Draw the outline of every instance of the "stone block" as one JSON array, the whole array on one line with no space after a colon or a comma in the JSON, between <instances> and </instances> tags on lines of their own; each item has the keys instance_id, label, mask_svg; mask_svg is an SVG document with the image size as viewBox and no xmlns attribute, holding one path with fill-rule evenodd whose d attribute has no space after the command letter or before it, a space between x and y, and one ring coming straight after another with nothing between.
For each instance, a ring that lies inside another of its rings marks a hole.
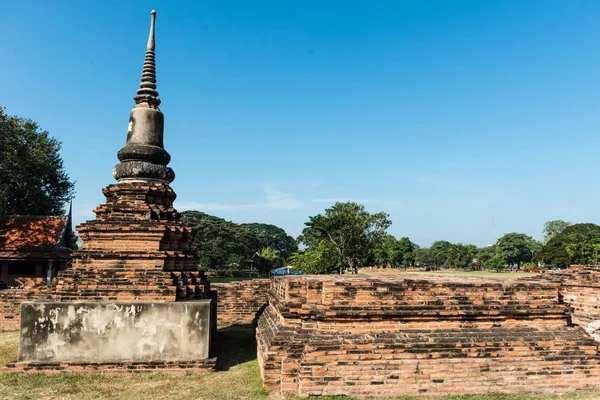
<instances>
[{"instance_id":1,"label":"stone block","mask_svg":"<svg viewBox=\"0 0 600 400\"><path fill-rule=\"evenodd\" d=\"M215 331L214 322L214 298L201 300L176 302L27 302L22 304L19 355L18 362L49 363L65 363L90 362L94 363L147 362L158 360L192 361L210 359Z\"/></svg>"}]
</instances>

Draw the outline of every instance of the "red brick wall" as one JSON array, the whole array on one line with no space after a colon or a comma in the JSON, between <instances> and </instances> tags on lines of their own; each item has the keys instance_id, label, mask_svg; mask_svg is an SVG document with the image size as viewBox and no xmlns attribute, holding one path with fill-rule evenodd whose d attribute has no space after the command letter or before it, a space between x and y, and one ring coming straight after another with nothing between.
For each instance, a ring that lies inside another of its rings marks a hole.
<instances>
[{"instance_id":1,"label":"red brick wall","mask_svg":"<svg viewBox=\"0 0 600 400\"><path fill-rule=\"evenodd\" d=\"M564 303L570 306L572 322L580 326L595 339L600 342L600 266L585 265L587 266L572 266L568 269L557 272L543 274L534 278L529 278L526 280L535 281L539 281L554 282L560 285L559 291Z\"/></svg>"},{"instance_id":2,"label":"red brick wall","mask_svg":"<svg viewBox=\"0 0 600 400\"><path fill-rule=\"evenodd\" d=\"M257 331L258 358L265 389L280 394L373 396L430 395L501 392L506 393L532 392L559 393L577 390L600 390L600 363L597 343L579 327L568 324L568 307L561 302L558 283L528 282L417 276L380 277L364 276L314 276L273 278L268 307L259 319Z\"/></svg>"},{"instance_id":3,"label":"red brick wall","mask_svg":"<svg viewBox=\"0 0 600 400\"><path fill-rule=\"evenodd\" d=\"M211 289L217 291L217 315L219 324L248 324L252 322L258 312L268 301L267 297L270 284L270 279L256 279L250 280L225 283L211 283Z\"/></svg>"},{"instance_id":4,"label":"red brick wall","mask_svg":"<svg viewBox=\"0 0 600 400\"><path fill-rule=\"evenodd\" d=\"M0 290L0 331L16 330L20 329L20 322L21 302L30 301L38 300L45 297L42 294L43 288L27 288L23 289L10 289Z\"/></svg>"}]
</instances>

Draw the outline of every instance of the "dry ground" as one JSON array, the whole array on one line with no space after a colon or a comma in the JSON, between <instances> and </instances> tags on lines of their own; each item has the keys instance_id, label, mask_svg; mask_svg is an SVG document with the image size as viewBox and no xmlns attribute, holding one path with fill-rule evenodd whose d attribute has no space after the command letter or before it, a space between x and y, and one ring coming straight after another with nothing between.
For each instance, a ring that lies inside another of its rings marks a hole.
<instances>
[{"instance_id":1,"label":"dry ground","mask_svg":"<svg viewBox=\"0 0 600 400\"><path fill-rule=\"evenodd\" d=\"M522 272L503 272L481 271L474 271L468 272L451 270L445 271L421 271L407 270L400 268L365 268L358 271L361 274L404 274L404 273L428 275L449 275L473 277L492 278L509 280L512 279L517 279L525 277L531 277L537 275L536 273Z\"/></svg>"}]
</instances>

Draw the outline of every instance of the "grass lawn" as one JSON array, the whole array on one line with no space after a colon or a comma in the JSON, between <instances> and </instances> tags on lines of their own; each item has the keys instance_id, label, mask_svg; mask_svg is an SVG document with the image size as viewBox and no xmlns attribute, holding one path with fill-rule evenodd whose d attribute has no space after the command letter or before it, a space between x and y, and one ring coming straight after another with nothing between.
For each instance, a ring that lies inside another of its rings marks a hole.
<instances>
[{"instance_id":1,"label":"grass lawn","mask_svg":"<svg viewBox=\"0 0 600 400\"><path fill-rule=\"evenodd\" d=\"M262 389L256 354L253 332L251 326L231 326L223 329L224 339L219 372L178 376L162 375L135 375L114 377L95 375L80 376L74 375L54 376L3 374L0 370L0 399L119 399L136 400L175 399L226 400L243 399L247 400L260 399L265 400L269 397ZM563 396L541 395L526 395L450 396L442 398L448 400L507 400L600 399L600 393L577 392ZM18 332L0 332L0 366L17 357ZM318 398L322 400L352 400L348 397L335 396ZM398 399L418 399L414 397L403 397ZM293 397L288 399L300 400Z\"/></svg>"},{"instance_id":2,"label":"grass lawn","mask_svg":"<svg viewBox=\"0 0 600 400\"><path fill-rule=\"evenodd\" d=\"M405 273L426 275L430 274L437 275L450 275L487 278L506 279L516 279L525 277L529 277L537 275L537 273L521 272L503 272L481 271L473 271L469 272L452 270L446 271L422 271L406 270L398 268L390 269L391 268L379 269L368 269L367 268L359 270L359 273L364 274L405 274Z\"/></svg>"}]
</instances>

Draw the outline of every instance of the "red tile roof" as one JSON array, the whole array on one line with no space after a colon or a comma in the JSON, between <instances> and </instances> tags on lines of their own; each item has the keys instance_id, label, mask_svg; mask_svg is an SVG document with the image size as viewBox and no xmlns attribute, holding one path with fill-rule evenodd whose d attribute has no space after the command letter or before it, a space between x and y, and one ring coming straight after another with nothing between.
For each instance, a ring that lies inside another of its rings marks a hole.
<instances>
[{"instance_id":1,"label":"red tile roof","mask_svg":"<svg viewBox=\"0 0 600 400\"><path fill-rule=\"evenodd\" d=\"M50 252L54 250L62 235L67 219L58 217L8 217L2 223L0 230L0 252Z\"/></svg>"}]
</instances>

